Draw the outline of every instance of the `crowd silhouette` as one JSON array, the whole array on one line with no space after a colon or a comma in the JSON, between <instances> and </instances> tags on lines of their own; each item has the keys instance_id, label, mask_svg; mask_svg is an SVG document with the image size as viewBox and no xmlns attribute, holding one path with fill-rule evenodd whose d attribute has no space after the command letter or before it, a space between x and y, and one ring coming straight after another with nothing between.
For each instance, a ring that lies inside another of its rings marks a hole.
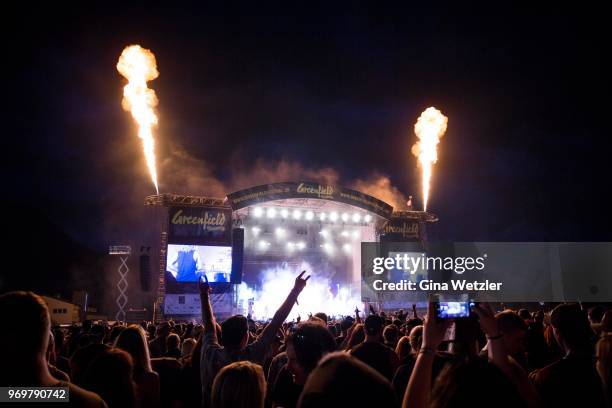
<instances>
[{"instance_id":1,"label":"crowd silhouette","mask_svg":"<svg viewBox=\"0 0 612 408\"><path fill-rule=\"evenodd\" d=\"M418 316L416 308L409 312L398 310L378 313L372 309L365 316L357 309L354 316L329 317L323 310L303 320L287 321L292 308L310 278L303 272L295 279L294 286L270 321L260 322L239 314L217 322L211 303L209 283L200 282L202 324L166 321L156 325L148 322L132 324L87 321L67 327L52 327L47 307L42 298L31 292L12 292L0 295L0 350L1 354L0 387L69 387L69 406L124 407L400 407L611 407L612 341L612 312L604 305L557 304L546 310L537 304L534 310L502 308L492 304L476 304L470 317L459 319L437 319L433 302L424 316Z\"/></svg>"}]
</instances>

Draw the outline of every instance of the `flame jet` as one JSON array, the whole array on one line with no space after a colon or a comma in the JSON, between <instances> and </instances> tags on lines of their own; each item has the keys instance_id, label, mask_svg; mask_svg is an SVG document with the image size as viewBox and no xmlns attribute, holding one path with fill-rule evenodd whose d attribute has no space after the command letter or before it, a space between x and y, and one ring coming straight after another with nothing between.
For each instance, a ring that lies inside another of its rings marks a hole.
<instances>
[{"instance_id":1,"label":"flame jet","mask_svg":"<svg viewBox=\"0 0 612 408\"><path fill-rule=\"evenodd\" d=\"M414 127L415 134L419 140L412 146L412 152L418 159L422 172L422 190L424 211L426 211L430 192L432 171L433 164L437 162L437 146L441 138L445 133L447 128L448 118L442 114L439 110L433 107L428 107L419 117Z\"/></svg>"},{"instance_id":2,"label":"flame jet","mask_svg":"<svg viewBox=\"0 0 612 408\"><path fill-rule=\"evenodd\" d=\"M138 125L138 135L142 140L146 163L152 180L159 195L155 155L155 142L153 136L152 127L157 126L158 120L153 108L159 104L155 92L147 87L147 82L159 77L154 54L138 45L130 45L124 49L117 63L117 70L128 80L128 84L124 87L122 106L124 110L129 111Z\"/></svg>"}]
</instances>

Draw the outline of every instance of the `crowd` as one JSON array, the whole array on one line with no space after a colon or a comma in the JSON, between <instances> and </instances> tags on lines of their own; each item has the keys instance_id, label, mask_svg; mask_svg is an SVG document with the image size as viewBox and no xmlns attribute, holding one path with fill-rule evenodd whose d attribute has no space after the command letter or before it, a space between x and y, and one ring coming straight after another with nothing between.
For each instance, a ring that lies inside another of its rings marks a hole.
<instances>
[{"instance_id":1,"label":"crowd","mask_svg":"<svg viewBox=\"0 0 612 408\"><path fill-rule=\"evenodd\" d=\"M201 282L202 324L166 322L156 325L144 322L140 325L108 324L86 322L66 328L51 327L48 310L42 299L31 292L11 292L0 296L0 386L69 387L70 405L105 407L360 407L610 407L612 399L612 313L602 305L589 308L576 304L560 304L549 311L503 310L496 313L489 304L476 304L470 318L452 320L436 318L433 302L422 319L414 307L411 312L376 313L373 309L365 317L357 309L354 316L332 319L324 313L317 313L302 321L286 321L308 279L303 273L296 278L294 286L270 322L257 322L238 314L218 323L212 309L207 282Z\"/></svg>"}]
</instances>

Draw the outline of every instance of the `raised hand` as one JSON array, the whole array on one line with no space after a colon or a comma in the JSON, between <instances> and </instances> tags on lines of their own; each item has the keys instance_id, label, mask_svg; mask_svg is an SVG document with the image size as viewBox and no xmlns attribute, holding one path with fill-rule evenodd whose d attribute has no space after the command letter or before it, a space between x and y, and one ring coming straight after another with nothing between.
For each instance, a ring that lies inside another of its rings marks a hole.
<instances>
[{"instance_id":1,"label":"raised hand","mask_svg":"<svg viewBox=\"0 0 612 408\"><path fill-rule=\"evenodd\" d=\"M303 275L307 272L304 270L296 277L294 286L294 290L296 290L299 294L305 287L307 282L310 277L310 275L303 279Z\"/></svg>"},{"instance_id":2,"label":"raised hand","mask_svg":"<svg viewBox=\"0 0 612 408\"><path fill-rule=\"evenodd\" d=\"M203 275L204 279L203 281L201 277L199 280L199 285L200 295L203 296L208 296L211 292L211 290L207 276L205 274Z\"/></svg>"},{"instance_id":3,"label":"raised hand","mask_svg":"<svg viewBox=\"0 0 612 408\"><path fill-rule=\"evenodd\" d=\"M426 348L435 351L444 339L445 334L451 323L451 319L442 319L440 320L436 319L436 306L434 302L429 302L427 315L424 322L422 348Z\"/></svg>"},{"instance_id":4,"label":"raised hand","mask_svg":"<svg viewBox=\"0 0 612 408\"><path fill-rule=\"evenodd\" d=\"M488 337L497 337L500 333L499 329L498 324L495 318L494 313L489 303L477 303L473 309L474 312L478 315L479 319L479 323L482 329Z\"/></svg>"}]
</instances>

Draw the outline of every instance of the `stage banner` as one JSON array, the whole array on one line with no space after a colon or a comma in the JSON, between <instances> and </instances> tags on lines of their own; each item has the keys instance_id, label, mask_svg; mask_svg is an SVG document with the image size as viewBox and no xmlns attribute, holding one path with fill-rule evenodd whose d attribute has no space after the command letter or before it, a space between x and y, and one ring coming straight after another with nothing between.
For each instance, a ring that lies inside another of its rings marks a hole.
<instances>
[{"instance_id":1,"label":"stage banner","mask_svg":"<svg viewBox=\"0 0 612 408\"><path fill-rule=\"evenodd\" d=\"M308 198L321 199L340 202L358 207L386 218L390 217L394 208L386 203L372 196L353 190L337 186L322 184L314 182L283 182L257 186L229 194L227 197L231 206L234 210L269 201L294 198Z\"/></svg>"},{"instance_id":2,"label":"stage banner","mask_svg":"<svg viewBox=\"0 0 612 408\"><path fill-rule=\"evenodd\" d=\"M208 244L231 245L232 215L232 210L215 207L169 207L169 243L200 244Z\"/></svg>"}]
</instances>

